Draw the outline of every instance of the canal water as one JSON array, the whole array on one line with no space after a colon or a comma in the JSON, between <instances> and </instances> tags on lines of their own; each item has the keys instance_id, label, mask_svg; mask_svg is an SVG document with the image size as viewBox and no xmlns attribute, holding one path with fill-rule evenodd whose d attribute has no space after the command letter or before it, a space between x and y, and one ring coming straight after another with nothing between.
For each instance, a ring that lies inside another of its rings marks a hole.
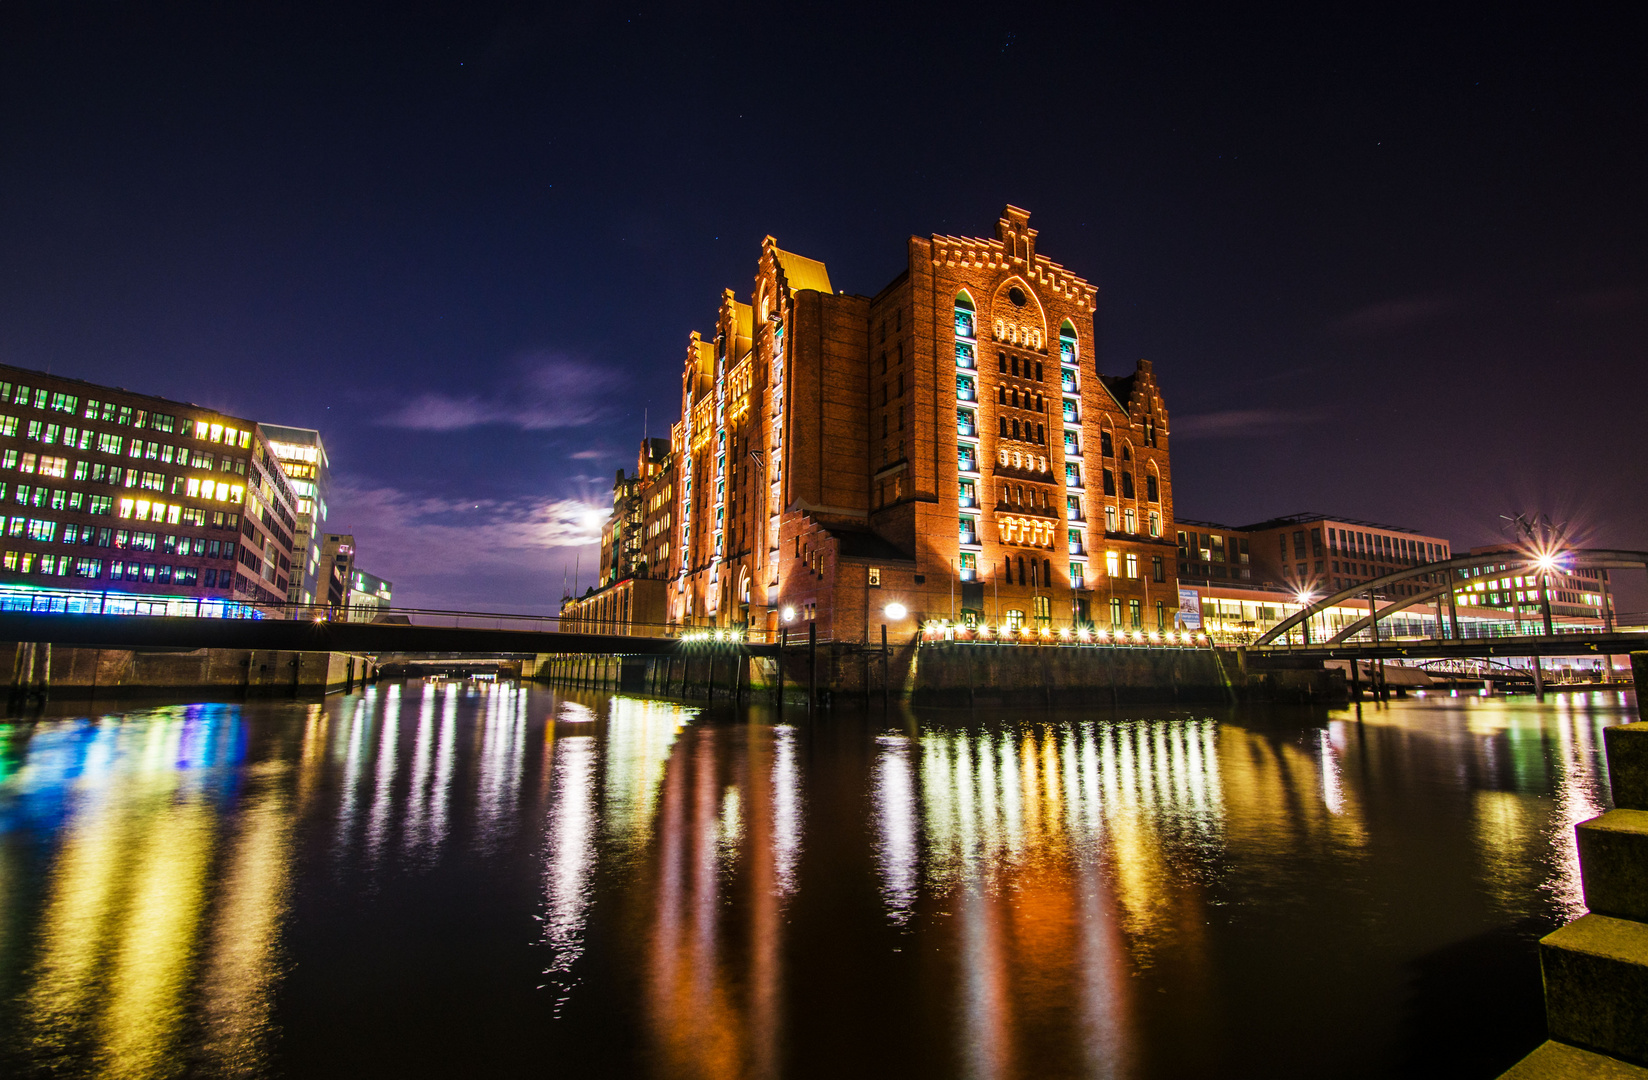
<instances>
[{"instance_id":1,"label":"canal water","mask_svg":"<svg viewBox=\"0 0 1648 1080\"><path fill-rule=\"evenodd\" d=\"M518 685L409 682L318 702L49 707L43 715L0 725L0 1076L958 1077L1492 1077L1544 1038L1536 938L1583 911L1571 827L1609 805L1600 730L1635 717L1628 695L1554 695L1548 703L1451 696L1319 711L1153 708L842 714L726 710Z\"/></svg>"}]
</instances>

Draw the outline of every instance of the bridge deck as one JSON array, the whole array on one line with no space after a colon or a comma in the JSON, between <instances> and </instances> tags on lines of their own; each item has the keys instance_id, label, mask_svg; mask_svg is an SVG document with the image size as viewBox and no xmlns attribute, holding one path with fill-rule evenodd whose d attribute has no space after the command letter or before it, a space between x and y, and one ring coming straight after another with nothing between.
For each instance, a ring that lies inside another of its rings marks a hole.
<instances>
[{"instance_id":1,"label":"bridge deck","mask_svg":"<svg viewBox=\"0 0 1648 1080\"><path fill-rule=\"evenodd\" d=\"M1270 645L1249 647L1250 654L1264 656L1287 656L1315 659L1425 659L1541 656L1546 657L1620 655L1648 648L1648 633L1639 631L1562 634L1519 637L1422 640L1404 640L1313 645Z\"/></svg>"},{"instance_id":2,"label":"bridge deck","mask_svg":"<svg viewBox=\"0 0 1648 1080\"><path fill-rule=\"evenodd\" d=\"M189 617L0 613L0 640L103 648L240 649L358 653L460 653L473 655L524 654L660 655L699 646L664 637L633 637L521 629L421 626L398 624L197 618ZM747 643L741 647L751 655L777 654L777 645Z\"/></svg>"}]
</instances>

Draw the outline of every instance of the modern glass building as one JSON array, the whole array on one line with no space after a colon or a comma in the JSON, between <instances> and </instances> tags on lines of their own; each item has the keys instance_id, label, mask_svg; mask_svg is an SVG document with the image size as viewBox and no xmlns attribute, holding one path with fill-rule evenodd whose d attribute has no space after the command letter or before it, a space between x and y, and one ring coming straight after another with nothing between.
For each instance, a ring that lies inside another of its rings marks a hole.
<instances>
[{"instance_id":1,"label":"modern glass building","mask_svg":"<svg viewBox=\"0 0 1648 1080\"><path fill-rule=\"evenodd\" d=\"M180 614L281 613L292 574L295 494L257 423L198 406L0 364L0 508L5 534L0 540L0 591L7 609Z\"/></svg>"},{"instance_id":2,"label":"modern glass building","mask_svg":"<svg viewBox=\"0 0 1648 1080\"><path fill-rule=\"evenodd\" d=\"M260 428L289 479L297 499L295 510L297 526L294 536L294 568L288 584L287 601L295 606L326 602L317 598L321 545L316 533L323 528L328 515L329 461L321 434L316 430L261 423Z\"/></svg>"}]
</instances>

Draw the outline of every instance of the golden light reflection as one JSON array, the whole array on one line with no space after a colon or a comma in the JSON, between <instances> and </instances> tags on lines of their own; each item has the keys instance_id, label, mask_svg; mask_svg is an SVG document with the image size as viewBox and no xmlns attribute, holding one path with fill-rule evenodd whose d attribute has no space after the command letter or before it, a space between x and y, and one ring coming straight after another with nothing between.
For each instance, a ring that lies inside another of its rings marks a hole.
<instances>
[{"instance_id":1,"label":"golden light reflection","mask_svg":"<svg viewBox=\"0 0 1648 1080\"><path fill-rule=\"evenodd\" d=\"M794 865L800 851L801 799L792 728L751 725L742 730L736 741L711 730L684 729L664 763L656 821L656 840L647 867L649 906L632 915L646 931L648 1032L661 1075L676 1077L728 1077L777 1075L782 1034L784 899L794 888Z\"/></svg>"},{"instance_id":2,"label":"golden light reflection","mask_svg":"<svg viewBox=\"0 0 1648 1080\"><path fill-rule=\"evenodd\" d=\"M241 812L220 887L200 995L204 1036L202 1056L219 1075L245 1075L257 1072L267 1054L272 1031L270 1020L273 991L279 972L277 954L279 935L287 907L291 864L292 813L285 783L286 766L277 760L256 765L245 809Z\"/></svg>"},{"instance_id":3,"label":"golden light reflection","mask_svg":"<svg viewBox=\"0 0 1648 1080\"><path fill-rule=\"evenodd\" d=\"M217 819L185 765L196 755L210 754L216 717L189 719L183 709L161 710L143 723L100 722L81 777L82 799L73 815L52 874L38 942L38 956L25 995L24 1021L33 1052L44 1063L93 1062L109 1076L144 1077L172 1071L175 1045L188 1016L188 991L194 972L199 929L208 898Z\"/></svg>"},{"instance_id":4,"label":"golden light reflection","mask_svg":"<svg viewBox=\"0 0 1648 1080\"><path fill-rule=\"evenodd\" d=\"M549 948L549 960L545 968L546 986L554 986L556 1013L564 1006L576 982L572 969L583 952L584 928L590 899L591 875L594 867L596 823L595 786L597 747L593 734L557 738L548 767L553 771L547 848L544 873L545 899L543 942Z\"/></svg>"},{"instance_id":5,"label":"golden light reflection","mask_svg":"<svg viewBox=\"0 0 1648 1080\"><path fill-rule=\"evenodd\" d=\"M1340 748L1326 731L1305 747L1198 718L1108 723L1054 723L999 730L928 731L914 739L886 734L878 740L873 795L881 892L889 920L902 927L929 906L943 920L927 931L955 938L937 951L954 957L953 979L962 1016L956 1050L959 1071L970 1076L1124 1075L1133 1052L1126 1036L1137 970L1160 950L1173 950L1178 971L1208 971L1203 877L1222 860L1260 857L1313 837L1351 850L1365 839L1358 809L1339 772ZM1215 991L1195 974L1179 990L1202 996Z\"/></svg>"},{"instance_id":6,"label":"golden light reflection","mask_svg":"<svg viewBox=\"0 0 1648 1080\"><path fill-rule=\"evenodd\" d=\"M186 995L193 974L198 931L208 896L207 880L216 828L216 816L200 797L194 796L159 807L139 844L129 880L129 903L114 941L113 960L105 983L106 1011L101 1024L105 1075L117 1077L150 1077L172 1072L174 1044L187 1018Z\"/></svg>"}]
</instances>

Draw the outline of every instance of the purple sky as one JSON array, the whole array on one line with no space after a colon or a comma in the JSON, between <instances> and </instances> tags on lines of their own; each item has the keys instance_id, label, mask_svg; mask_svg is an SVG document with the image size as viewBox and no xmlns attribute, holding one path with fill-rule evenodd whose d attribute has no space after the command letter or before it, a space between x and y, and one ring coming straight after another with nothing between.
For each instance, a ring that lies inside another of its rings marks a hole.
<instances>
[{"instance_id":1,"label":"purple sky","mask_svg":"<svg viewBox=\"0 0 1648 1080\"><path fill-rule=\"evenodd\" d=\"M647 408L655 436L668 430L687 332L709 327L722 287L748 292L762 235L827 263L838 288L870 295L898 271L909 233L988 235L1004 202L1030 208L1040 250L1100 285L1100 365L1114 372L1151 357L1172 412L1177 512L1237 524L1304 509L1413 526L1465 546L1496 539L1499 514L1546 512L1592 543L1648 548L1643 404L1648 398L1648 143L1643 136L1648 87L1634 29L1582 11L1536 18L1422 8L1336 8L1315 22L1248 11L1114 14L1094 6L1040 19L1035 5L750 9L500 5L264 6L7 3L0 14L0 359L324 431L336 476L329 527L358 534L362 567L392 579L401 605L535 611L554 607L574 557L594 562L587 510L606 502L613 470L632 463Z\"/></svg>"}]
</instances>

